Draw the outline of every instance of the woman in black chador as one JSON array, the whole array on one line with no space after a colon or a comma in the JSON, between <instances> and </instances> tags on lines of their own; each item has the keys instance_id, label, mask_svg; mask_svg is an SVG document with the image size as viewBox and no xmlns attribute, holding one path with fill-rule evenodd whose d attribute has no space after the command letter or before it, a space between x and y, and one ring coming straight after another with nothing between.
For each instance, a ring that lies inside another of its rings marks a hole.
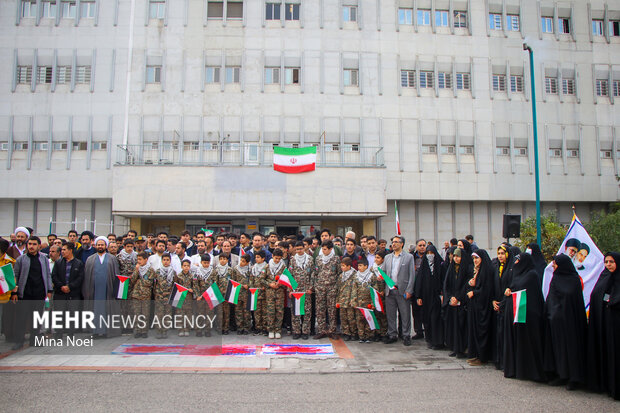
<instances>
[{"instance_id":1,"label":"woman in black chador","mask_svg":"<svg viewBox=\"0 0 620 413\"><path fill-rule=\"evenodd\" d=\"M473 276L468 282L468 302L467 306L468 314L468 363L473 366L484 364L490 360L492 356L495 343L493 335L495 319L493 313L492 301L494 296L494 269L487 251L482 249L477 249L472 255L474 266Z\"/></svg>"}]
</instances>

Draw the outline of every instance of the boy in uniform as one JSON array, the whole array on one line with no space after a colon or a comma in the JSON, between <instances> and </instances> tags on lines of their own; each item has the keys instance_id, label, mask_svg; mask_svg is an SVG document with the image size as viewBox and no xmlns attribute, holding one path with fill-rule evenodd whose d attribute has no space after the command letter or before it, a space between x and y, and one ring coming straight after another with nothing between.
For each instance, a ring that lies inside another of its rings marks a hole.
<instances>
[{"instance_id":1,"label":"boy in uniform","mask_svg":"<svg viewBox=\"0 0 620 413\"><path fill-rule=\"evenodd\" d=\"M384 280L380 277L379 268L384 269L384 261L387 254L386 250L379 250L375 255L375 259L371 271L373 274L371 278L371 286L377 290L382 300L384 301L386 284ZM375 315L379 323L380 328L375 331L375 335L372 341L381 341L387 333L387 317L384 310L383 312L375 311Z\"/></svg>"},{"instance_id":2,"label":"boy in uniform","mask_svg":"<svg viewBox=\"0 0 620 413\"><path fill-rule=\"evenodd\" d=\"M248 291L250 284L250 268L249 264L250 260L249 255L245 254L240 257L239 263L233 270L232 279L241 284L242 289L239 294L238 303L235 309L235 319L237 327L237 335L248 335L251 328L251 315L249 310L247 309Z\"/></svg>"},{"instance_id":3,"label":"boy in uniform","mask_svg":"<svg viewBox=\"0 0 620 413\"><path fill-rule=\"evenodd\" d=\"M252 266L250 274L250 288L258 288L257 297L257 304L256 309L254 312L254 335L263 334L267 336L265 314L265 290L262 285L262 281L266 276L265 272L267 271L267 263L265 262L266 254L262 249L254 253L255 264Z\"/></svg>"},{"instance_id":4,"label":"boy in uniform","mask_svg":"<svg viewBox=\"0 0 620 413\"><path fill-rule=\"evenodd\" d=\"M134 240L128 237L123 243L124 247L117 256L118 262L119 260L120 275L128 277L131 277L136 267L137 261L137 254L134 250ZM121 314L124 316L128 316L133 313L132 305L130 300L121 300L120 304L121 310ZM123 334L131 334L131 329L125 328L123 326L122 330ZM131 289L128 293L128 297L131 297Z\"/></svg>"},{"instance_id":5,"label":"boy in uniform","mask_svg":"<svg viewBox=\"0 0 620 413\"><path fill-rule=\"evenodd\" d=\"M183 326L178 333L180 337L189 337L189 329L186 318L191 318L192 314L193 291L192 287L193 279L193 275L191 271L191 261L188 259L183 259L181 266L182 271L174 277L174 282L188 289L188 293L186 298L182 305L182 307L179 312L183 317Z\"/></svg>"},{"instance_id":6,"label":"boy in uniform","mask_svg":"<svg viewBox=\"0 0 620 413\"><path fill-rule=\"evenodd\" d=\"M338 278L341 272L340 259L335 253L332 241L328 239L322 242L319 253L316 258L313 271L314 287L316 294L316 316L318 327L318 334L313 338L318 340L329 336L335 339L339 339L335 332L336 328L336 302L338 294L337 286ZM328 312L328 320L324 315Z\"/></svg>"},{"instance_id":7,"label":"boy in uniform","mask_svg":"<svg viewBox=\"0 0 620 413\"><path fill-rule=\"evenodd\" d=\"M206 302L202 299L202 295L212 283L215 279L214 275L213 268L210 264L211 256L207 253L200 255L200 265L195 268L192 284L192 288L195 292L194 295L196 299L196 314L203 315L210 315L210 310ZM208 320L204 320L204 327L201 329L197 327L196 337L211 337L210 327L210 323Z\"/></svg>"},{"instance_id":8,"label":"boy in uniform","mask_svg":"<svg viewBox=\"0 0 620 413\"><path fill-rule=\"evenodd\" d=\"M298 241L295 245L295 255L291 257L289 267L291 273L298 284L298 291L306 293L304 309L305 316L297 316L292 313L292 318L293 339L299 339L300 337L305 340L309 338L312 309L312 301L311 297L313 292L312 265L312 257L305 252L304 242ZM292 292L288 296L293 299Z\"/></svg>"},{"instance_id":9,"label":"boy in uniform","mask_svg":"<svg viewBox=\"0 0 620 413\"><path fill-rule=\"evenodd\" d=\"M358 268L355 286L356 291L355 294L355 307L368 308L374 308L372 305L372 298L369 288L371 285L372 272L368 268L368 261L366 257L362 256L358 261ZM371 335L374 335L369 326L367 321L362 313L354 307L358 334L360 343L370 343Z\"/></svg>"},{"instance_id":10,"label":"boy in uniform","mask_svg":"<svg viewBox=\"0 0 620 413\"><path fill-rule=\"evenodd\" d=\"M159 324L157 338L160 339L167 338L167 329L164 324L168 322L167 317L171 315L171 309L168 303L174 281L175 273L171 266L171 258L169 253L164 253L161 258L162 265L157 272L154 291L155 291L155 312L157 320Z\"/></svg>"},{"instance_id":11,"label":"boy in uniform","mask_svg":"<svg viewBox=\"0 0 620 413\"><path fill-rule=\"evenodd\" d=\"M148 262L149 253L141 252L137 256L137 263L134 271L132 275L130 286L132 290L131 295L135 319L134 338L148 338L148 328L150 320L150 302L154 281L157 275Z\"/></svg>"},{"instance_id":12,"label":"boy in uniform","mask_svg":"<svg viewBox=\"0 0 620 413\"><path fill-rule=\"evenodd\" d=\"M341 260L341 268L342 272L338 284L338 296L336 306L340 311L341 330L344 341L349 341L357 336L357 331L354 306L355 302L355 294L357 290L355 285L356 281L356 270L352 268L352 258L346 257Z\"/></svg>"},{"instance_id":13,"label":"boy in uniform","mask_svg":"<svg viewBox=\"0 0 620 413\"><path fill-rule=\"evenodd\" d=\"M228 266L229 256L227 253L220 253L218 257L219 261L219 265L215 269L216 273L215 278L222 295L226 293L229 281L232 276L232 269ZM231 306L232 304L226 301L220 305L222 314L221 317L221 327L222 335L229 335L229 330Z\"/></svg>"},{"instance_id":14,"label":"boy in uniform","mask_svg":"<svg viewBox=\"0 0 620 413\"><path fill-rule=\"evenodd\" d=\"M272 258L268 265L262 282L266 292L266 312L269 335L269 339L280 339L284 312L284 307L285 291L286 287L278 283L278 279L283 272L286 266L283 260L283 252L280 248L276 248L273 252Z\"/></svg>"}]
</instances>

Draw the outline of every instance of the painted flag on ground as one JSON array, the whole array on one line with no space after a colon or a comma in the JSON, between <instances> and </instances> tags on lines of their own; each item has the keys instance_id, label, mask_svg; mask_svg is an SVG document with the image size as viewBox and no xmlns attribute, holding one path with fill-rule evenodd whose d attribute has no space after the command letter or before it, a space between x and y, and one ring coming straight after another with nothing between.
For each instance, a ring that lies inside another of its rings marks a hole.
<instances>
[{"instance_id":1,"label":"painted flag on ground","mask_svg":"<svg viewBox=\"0 0 620 413\"><path fill-rule=\"evenodd\" d=\"M170 297L168 303L172 306L176 308L181 308L185 300L188 293L188 289L177 283L174 283Z\"/></svg>"},{"instance_id":2,"label":"painted flag on ground","mask_svg":"<svg viewBox=\"0 0 620 413\"><path fill-rule=\"evenodd\" d=\"M45 299L45 303L44 307L45 309L49 309L51 305L49 298L50 297L46 297Z\"/></svg>"},{"instance_id":3,"label":"painted flag on ground","mask_svg":"<svg viewBox=\"0 0 620 413\"><path fill-rule=\"evenodd\" d=\"M0 267L0 294L6 293L14 289L16 285L13 267L10 263Z\"/></svg>"},{"instance_id":4,"label":"painted flag on ground","mask_svg":"<svg viewBox=\"0 0 620 413\"><path fill-rule=\"evenodd\" d=\"M401 235L401 231L399 217L398 209L397 205L397 201L395 199L395 219L397 235Z\"/></svg>"},{"instance_id":5,"label":"painted flag on ground","mask_svg":"<svg viewBox=\"0 0 620 413\"><path fill-rule=\"evenodd\" d=\"M117 275L117 277L119 280L119 286L117 295L117 299L127 299L128 297L128 293L130 281L128 280L132 277L127 276Z\"/></svg>"},{"instance_id":6,"label":"painted flag on ground","mask_svg":"<svg viewBox=\"0 0 620 413\"><path fill-rule=\"evenodd\" d=\"M514 316L513 323L526 323L526 315L527 299L526 290L522 290L511 293L513 301L513 312Z\"/></svg>"},{"instance_id":7,"label":"painted flag on ground","mask_svg":"<svg viewBox=\"0 0 620 413\"><path fill-rule=\"evenodd\" d=\"M211 310L223 302L225 301L217 285L214 283L201 295L205 300L209 306Z\"/></svg>"},{"instance_id":8,"label":"painted flag on ground","mask_svg":"<svg viewBox=\"0 0 620 413\"><path fill-rule=\"evenodd\" d=\"M294 315L298 316L305 315L305 303L306 293L294 292L292 294L295 299L294 308Z\"/></svg>"},{"instance_id":9,"label":"painted flag on ground","mask_svg":"<svg viewBox=\"0 0 620 413\"><path fill-rule=\"evenodd\" d=\"M371 287L367 287L370 289L372 302L373 302L373 305L376 310L376 311L383 312L383 304L380 296L378 291Z\"/></svg>"},{"instance_id":10,"label":"painted flag on ground","mask_svg":"<svg viewBox=\"0 0 620 413\"><path fill-rule=\"evenodd\" d=\"M249 288L249 293L247 303L247 310L250 311L256 311L257 307L257 303L258 295L259 288Z\"/></svg>"},{"instance_id":11,"label":"painted flag on ground","mask_svg":"<svg viewBox=\"0 0 620 413\"><path fill-rule=\"evenodd\" d=\"M380 276L390 289L393 289L395 286L395 284L393 280L379 267L377 268L380 275Z\"/></svg>"},{"instance_id":12,"label":"painted flag on ground","mask_svg":"<svg viewBox=\"0 0 620 413\"><path fill-rule=\"evenodd\" d=\"M235 305L238 303L238 299L241 288L241 284L235 281L231 280L229 280L225 297L228 302Z\"/></svg>"},{"instance_id":13,"label":"painted flag on ground","mask_svg":"<svg viewBox=\"0 0 620 413\"><path fill-rule=\"evenodd\" d=\"M278 280L278 283L286 286L292 290L293 290L297 289L298 285L298 284L288 269L285 268L283 272L280 276Z\"/></svg>"},{"instance_id":14,"label":"painted flag on ground","mask_svg":"<svg viewBox=\"0 0 620 413\"><path fill-rule=\"evenodd\" d=\"M556 255L565 254L571 258L579 276L580 276L583 288L583 294L586 311L589 314L590 296L600 274L604 268L604 257L583 226L575 214L565 238L560 247ZM551 262L545 269L543 280L543 294L546 300L549 291L549 287L553 274L553 268Z\"/></svg>"},{"instance_id":15,"label":"painted flag on ground","mask_svg":"<svg viewBox=\"0 0 620 413\"><path fill-rule=\"evenodd\" d=\"M285 173L299 173L313 171L315 170L316 160L316 147L314 146L299 148L287 148L276 146L274 149L274 155L273 160L274 170Z\"/></svg>"},{"instance_id":16,"label":"painted flag on ground","mask_svg":"<svg viewBox=\"0 0 620 413\"><path fill-rule=\"evenodd\" d=\"M359 307L355 307L360 310L367 321L371 330L374 330L379 329L379 324L373 310L365 308Z\"/></svg>"}]
</instances>

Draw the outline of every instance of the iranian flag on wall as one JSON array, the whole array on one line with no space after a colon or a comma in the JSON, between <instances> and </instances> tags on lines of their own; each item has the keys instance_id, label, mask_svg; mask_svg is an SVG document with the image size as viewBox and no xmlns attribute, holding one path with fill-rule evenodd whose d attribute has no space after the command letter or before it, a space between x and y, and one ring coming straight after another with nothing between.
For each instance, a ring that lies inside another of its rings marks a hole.
<instances>
[{"instance_id":1,"label":"iranian flag on wall","mask_svg":"<svg viewBox=\"0 0 620 413\"><path fill-rule=\"evenodd\" d=\"M299 148L287 148L276 146L274 149L274 156L273 160L274 170L285 173L299 173L313 171L315 170L316 160L316 147L314 146Z\"/></svg>"}]
</instances>

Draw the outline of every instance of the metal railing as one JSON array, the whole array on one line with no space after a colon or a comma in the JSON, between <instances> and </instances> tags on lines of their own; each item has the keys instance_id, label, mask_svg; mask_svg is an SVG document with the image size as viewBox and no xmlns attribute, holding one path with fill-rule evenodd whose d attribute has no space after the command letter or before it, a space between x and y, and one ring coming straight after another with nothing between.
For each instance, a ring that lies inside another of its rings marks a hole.
<instances>
[{"instance_id":1,"label":"metal railing","mask_svg":"<svg viewBox=\"0 0 620 413\"><path fill-rule=\"evenodd\" d=\"M152 166L156 165L191 166L271 166L273 162L273 144L245 143L226 143L222 144L207 142L201 144L197 142L184 143L168 142L153 142L140 145L117 145L116 164L120 166ZM385 167L383 147L376 147L362 146L358 144L317 144L317 167ZM291 143L278 146L287 147L295 147Z\"/></svg>"}]
</instances>

